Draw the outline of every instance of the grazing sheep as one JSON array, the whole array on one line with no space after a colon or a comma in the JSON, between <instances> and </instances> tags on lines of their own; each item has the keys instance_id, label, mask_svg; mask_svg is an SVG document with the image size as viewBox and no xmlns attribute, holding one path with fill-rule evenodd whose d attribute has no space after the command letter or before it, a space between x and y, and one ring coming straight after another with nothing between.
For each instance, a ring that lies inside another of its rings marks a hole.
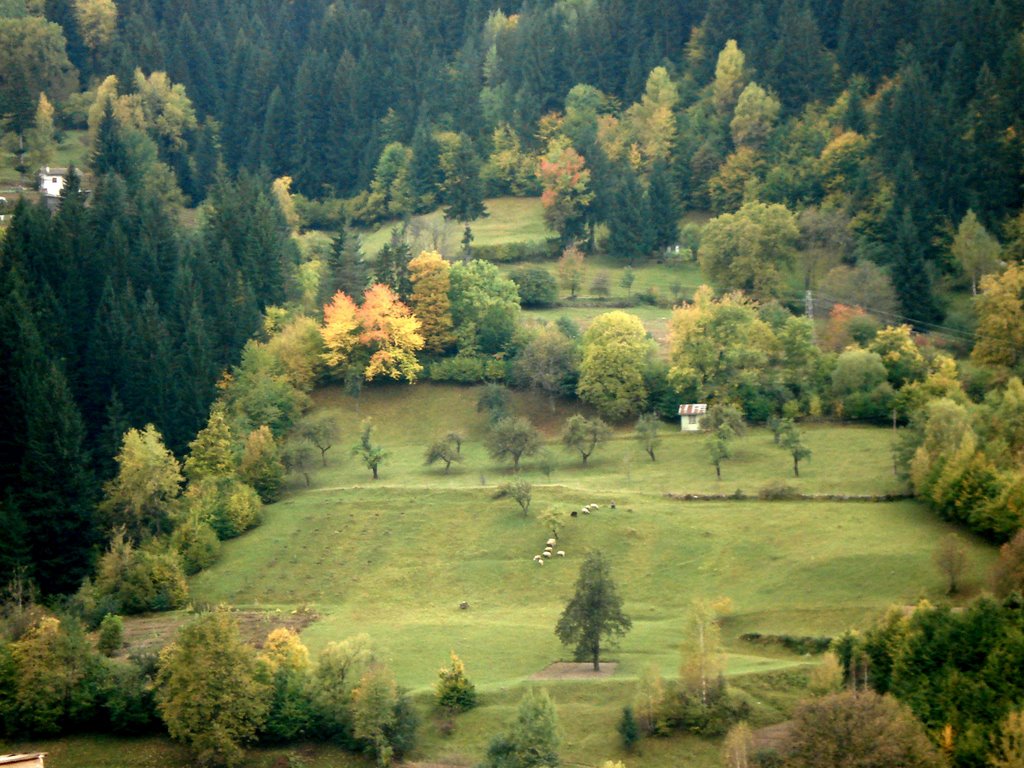
<instances>
[{"instance_id":1,"label":"grazing sheep","mask_svg":"<svg viewBox=\"0 0 1024 768\"><path fill-rule=\"evenodd\" d=\"M558 541L554 538L549 538L546 543L547 545L552 547L556 545Z\"/></svg>"},{"instance_id":2,"label":"grazing sheep","mask_svg":"<svg viewBox=\"0 0 1024 768\"><path fill-rule=\"evenodd\" d=\"M591 506L593 510L597 510L600 509L600 505L595 503L593 504L591 504Z\"/></svg>"},{"instance_id":3,"label":"grazing sheep","mask_svg":"<svg viewBox=\"0 0 1024 768\"><path fill-rule=\"evenodd\" d=\"M583 507L581 511L582 511L583 514L588 515L590 514L590 510L589 507Z\"/></svg>"},{"instance_id":4,"label":"grazing sheep","mask_svg":"<svg viewBox=\"0 0 1024 768\"><path fill-rule=\"evenodd\" d=\"M575 509L571 511L570 515L573 519L574 518L578 517L578 510L575 510Z\"/></svg>"},{"instance_id":5,"label":"grazing sheep","mask_svg":"<svg viewBox=\"0 0 1024 768\"><path fill-rule=\"evenodd\" d=\"M459 607L462 610L467 610L471 607L468 601L464 601L460 602Z\"/></svg>"},{"instance_id":6,"label":"grazing sheep","mask_svg":"<svg viewBox=\"0 0 1024 768\"><path fill-rule=\"evenodd\" d=\"M543 566L544 564L544 560L542 559L538 559L540 560L537 560L538 565Z\"/></svg>"},{"instance_id":7,"label":"grazing sheep","mask_svg":"<svg viewBox=\"0 0 1024 768\"><path fill-rule=\"evenodd\" d=\"M610 504L610 508L612 509L616 509L616 505L615 501L612 501Z\"/></svg>"},{"instance_id":8,"label":"grazing sheep","mask_svg":"<svg viewBox=\"0 0 1024 768\"><path fill-rule=\"evenodd\" d=\"M542 560L542 556L538 554L533 557L534 562L538 562Z\"/></svg>"},{"instance_id":9,"label":"grazing sheep","mask_svg":"<svg viewBox=\"0 0 1024 768\"><path fill-rule=\"evenodd\" d=\"M556 552L556 556L561 557L565 557L565 552L562 550L560 550Z\"/></svg>"},{"instance_id":10,"label":"grazing sheep","mask_svg":"<svg viewBox=\"0 0 1024 768\"><path fill-rule=\"evenodd\" d=\"M546 558L550 558L552 555L553 554L549 551L545 551L542 555Z\"/></svg>"}]
</instances>

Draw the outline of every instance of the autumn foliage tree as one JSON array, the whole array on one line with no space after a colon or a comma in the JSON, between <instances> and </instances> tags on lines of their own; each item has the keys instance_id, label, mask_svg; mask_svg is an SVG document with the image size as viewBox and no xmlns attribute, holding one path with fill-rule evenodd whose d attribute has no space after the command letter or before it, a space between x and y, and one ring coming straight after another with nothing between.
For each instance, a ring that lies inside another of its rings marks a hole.
<instances>
[{"instance_id":1,"label":"autumn foliage tree","mask_svg":"<svg viewBox=\"0 0 1024 768\"><path fill-rule=\"evenodd\" d=\"M358 343L359 321L356 314L357 310L355 302L345 293L338 291L332 298L331 302L324 307L324 324L321 329L325 350L323 360L332 372L343 372L351 359L353 351Z\"/></svg>"},{"instance_id":2,"label":"autumn foliage tree","mask_svg":"<svg viewBox=\"0 0 1024 768\"><path fill-rule=\"evenodd\" d=\"M560 243L565 246L583 238L585 232L588 206L595 199L590 187L590 172L586 167L585 159L563 138L555 138L549 145L547 153L540 160L538 172L543 188L541 199L544 219L548 226L559 234Z\"/></svg>"},{"instance_id":3,"label":"autumn foliage tree","mask_svg":"<svg viewBox=\"0 0 1024 768\"><path fill-rule=\"evenodd\" d=\"M361 328L359 342L369 347L371 354L363 375L368 381L382 375L396 380L403 379L413 382L423 366L417 361L415 353L424 347L424 340L420 332L421 323L389 287L378 282L365 291L363 304L355 312Z\"/></svg>"},{"instance_id":4,"label":"autumn foliage tree","mask_svg":"<svg viewBox=\"0 0 1024 768\"><path fill-rule=\"evenodd\" d=\"M424 349L431 352L441 353L450 348L455 341L449 296L450 284L450 265L435 251L423 251L420 255L411 260L408 266L413 289L409 300L413 312L421 324L421 332L424 342Z\"/></svg>"}]
</instances>

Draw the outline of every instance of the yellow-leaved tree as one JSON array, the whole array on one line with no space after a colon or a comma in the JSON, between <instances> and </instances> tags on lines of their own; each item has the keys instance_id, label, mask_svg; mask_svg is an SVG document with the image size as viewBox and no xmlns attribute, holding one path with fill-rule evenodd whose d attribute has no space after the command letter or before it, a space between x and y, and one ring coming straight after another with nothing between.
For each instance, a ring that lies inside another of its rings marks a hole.
<instances>
[{"instance_id":1,"label":"yellow-leaved tree","mask_svg":"<svg viewBox=\"0 0 1024 768\"><path fill-rule=\"evenodd\" d=\"M426 350L441 353L451 347L455 341L449 294L450 286L450 266L439 253L432 251L423 251L409 262L408 267L413 289L409 300L414 314L421 324L421 332Z\"/></svg>"},{"instance_id":2,"label":"yellow-leaved tree","mask_svg":"<svg viewBox=\"0 0 1024 768\"><path fill-rule=\"evenodd\" d=\"M325 349L323 359L332 374L343 373L351 359L352 353L359 341L359 321L357 317L357 308L355 302L344 292L338 291L324 308L324 323L320 330Z\"/></svg>"},{"instance_id":3,"label":"yellow-leaved tree","mask_svg":"<svg viewBox=\"0 0 1024 768\"><path fill-rule=\"evenodd\" d=\"M370 347L371 354L364 372L365 379L370 380L382 375L398 380L405 379L411 383L423 368L414 354L423 348L424 340L420 332L421 323L391 289L386 284L378 283L365 290L363 303L355 312L361 328L359 342Z\"/></svg>"}]
</instances>

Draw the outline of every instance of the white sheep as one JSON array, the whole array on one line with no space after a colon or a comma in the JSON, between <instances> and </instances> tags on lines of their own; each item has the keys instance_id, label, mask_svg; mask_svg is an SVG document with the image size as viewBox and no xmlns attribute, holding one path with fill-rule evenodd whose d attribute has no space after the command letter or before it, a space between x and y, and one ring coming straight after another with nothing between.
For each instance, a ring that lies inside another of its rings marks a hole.
<instances>
[{"instance_id":1,"label":"white sheep","mask_svg":"<svg viewBox=\"0 0 1024 768\"><path fill-rule=\"evenodd\" d=\"M546 558L550 558L552 555L553 554L549 551L545 551L542 555Z\"/></svg>"},{"instance_id":2,"label":"white sheep","mask_svg":"<svg viewBox=\"0 0 1024 768\"><path fill-rule=\"evenodd\" d=\"M581 510L583 514L588 515L590 514L590 511L589 507L585 506Z\"/></svg>"},{"instance_id":3,"label":"white sheep","mask_svg":"<svg viewBox=\"0 0 1024 768\"><path fill-rule=\"evenodd\" d=\"M537 560L538 565L543 566L544 564L544 560L542 559L538 559L540 560Z\"/></svg>"},{"instance_id":4,"label":"white sheep","mask_svg":"<svg viewBox=\"0 0 1024 768\"><path fill-rule=\"evenodd\" d=\"M556 545L558 541L554 538L549 538L546 543L548 546L552 547Z\"/></svg>"},{"instance_id":5,"label":"white sheep","mask_svg":"<svg viewBox=\"0 0 1024 768\"><path fill-rule=\"evenodd\" d=\"M539 562L542 560L542 556L540 555L536 555L532 558L535 562Z\"/></svg>"},{"instance_id":6,"label":"white sheep","mask_svg":"<svg viewBox=\"0 0 1024 768\"><path fill-rule=\"evenodd\" d=\"M565 552L562 550L560 550L556 552L556 555L559 557L565 557Z\"/></svg>"},{"instance_id":7,"label":"white sheep","mask_svg":"<svg viewBox=\"0 0 1024 768\"><path fill-rule=\"evenodd\" d=\"M550 545L549 545L544 548L544 551L553 551L554 547Z\"/></svg>"}]
</instances>

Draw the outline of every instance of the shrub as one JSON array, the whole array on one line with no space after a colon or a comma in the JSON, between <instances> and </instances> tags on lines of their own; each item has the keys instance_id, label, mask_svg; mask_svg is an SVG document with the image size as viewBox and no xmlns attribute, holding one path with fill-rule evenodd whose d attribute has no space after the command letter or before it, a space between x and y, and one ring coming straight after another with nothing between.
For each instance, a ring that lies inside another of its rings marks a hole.
<instances>
[{"instance_id":1,"label":"shrub","mask_svg":"<svg viewBox=\"0 0 1024 768\"><path fill-rule=\"evenodd\" d=\"M189 513L199 521L208 524L221 540L235 537L258 524L261 516L262 504L256 492L252 487L232 478L223 478L216 480L205 480L191 486L186 495Z\"/></svg>"},{"instance_id":2,"label":"shrub","mask_svg":"<svg viewBox=\"0 0 1024 768\"><path fill-rule=\"evenodd\" d=\"M430 365L429 376L433 381L445 381L462 384L474 384L484 382L504 381L506 377L506 362L487 356L461 352L454 357L439 360Z\"/></svg>"},{"instance_id":3,"label":"shrub","mask_svg":"<svg viewBox=\"0 0 1024 768\"><path fill-rule=\"evenodd\" d=\"M164 549L156 541L137 549L125 538L122 531L115 535L108 551L100 558L95 583L83 585L83 592L91 592L85 602L102 603L113 612L125 614L176 609L184 606L188 596L188 589L180 558L176 552Z\"/></svg>"},{"instance_id":4,"label":"shrub","mask_svg":"<svg viewBox=\"0 0 1024 768\"><path fill-rule=\"evenodd\" d=\"M546 307L556 305L558 298L558 286L555 277L543 267L525 267L514 272L511 277L518 287L521 306L526 307Z\"/></svg>"},{"instance_id":5,"label":"shrub","mask_svg":"<svg viewBox=\"0 0 1024 768\"><path fill-rule=\"evenodd\" d=\"M550 259L555 253L551 244L547 242L517 242L483 246L474 246L472 250L474 258L480 259L496 263L515 263L527 261L539 261Z\"/></svg>"},{"instance_id":6,"label":"shrub","mask_svg":"<svg viewBox=\"0 0 1024 768\"><path fill-rule=\"evenodd\" d=\"M100 624L97 645L98 649L103 655L110 657L116 654L123 646L124 636L123 620L117 614L106 613Z\"/></svg>"},{"instance_id":7,"label":"shrub","mask_svg":"<svg viewBox=\"0 0 1024 768\"><path fill-rule=\"evenodd\" d=\"M758 498L765 501L795 499L799 497L799 491L795 488L782 481L772 481L758 490Z\"/></svg>"},{"instance_id":8,"label":"shrub","mask_svg":"<svg viewBox=\"0 0 1024 768\"><path fill-rule=\"evenodd\" d=\"M476 705L476 697L475 686L466 678L464 662L452 651L451 656L451 664L440 669L438 674L439 678L435 686L438 706L444 709L452 711L465 711L472 708Z\"/></svg>"},{"instance_id":9,"label":"shrub","mask_svg":"<svg viewBox=\"0 0 1024 768\"><path fill-rule=\"evenodd\" d=\"M181 557L184 570L187 575L193 575L215 563L219 559L221 546L217 534L209 524L198 520L191 520L184 523L176 529L172 537L172 544Z\"/></svg>"}]
</instances>

